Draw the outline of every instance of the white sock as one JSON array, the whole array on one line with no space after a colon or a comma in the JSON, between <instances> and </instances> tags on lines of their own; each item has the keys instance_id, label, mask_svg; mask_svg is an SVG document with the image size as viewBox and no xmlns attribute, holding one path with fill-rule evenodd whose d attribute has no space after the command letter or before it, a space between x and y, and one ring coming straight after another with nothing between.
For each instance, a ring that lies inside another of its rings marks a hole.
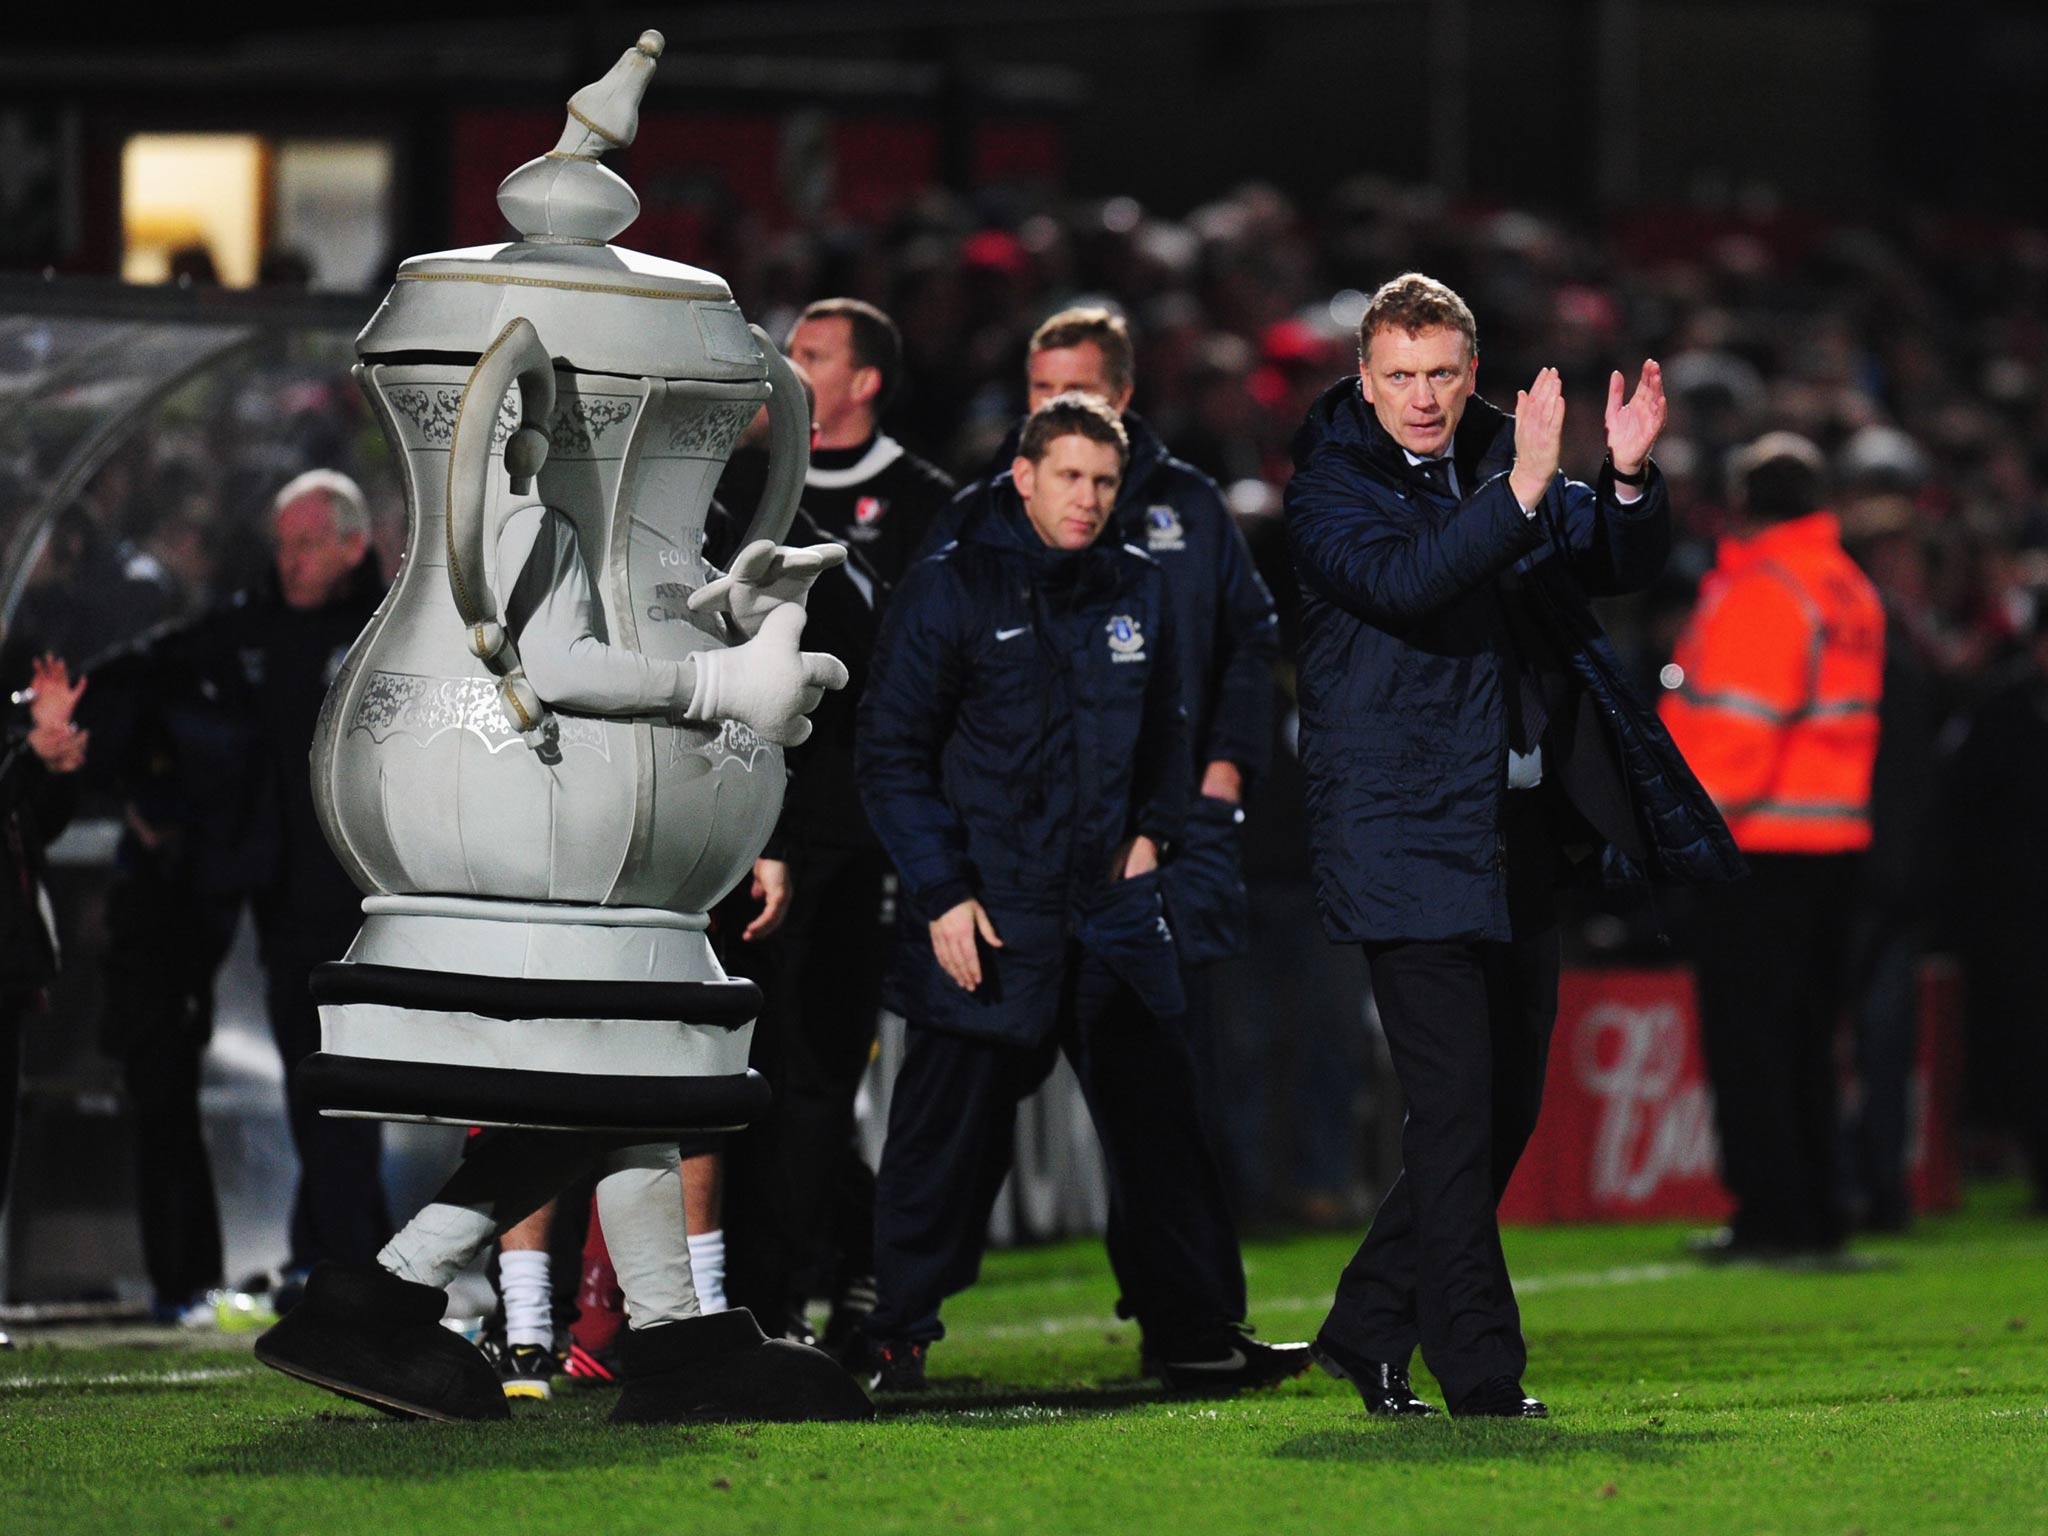
<instances>
[{"instance_id":1,"label":"white sock","mask_svg":"<svg viewBox=\"0 0 2048 1536\"><path fill-rule=\"evenodd\" d=\"M426 1205L378 1254L377 1263L402 1279L444 1289L495 1236L495 1226L489 1214L468 1207L436 1202Z\"/></svg>"},{"instance_id":2,"label":"white sock","mask_svg":"<svg viewBox=\"0 0 2048 1536\"><path fill-rule=\"evenodd\" d=\"M704 1313L721 1312L728 1309L723 1287L725 1268L725 1240L721 1228L705 1233L689 1235L688 1241L693 1279L701 1308Z\"/></svg>"},{"instance_id":3,"label":"white sock","mask_svg":"<svg viewBox=\"0 0 2048 1536\"><path fill-rule=\"evenodd\" d=\"M549 1254L544 1250L501 1250L499 1257L501 1297L507 1344L549 1347L553 1344L552 1298Z\"/></svg>"}]
</instances>

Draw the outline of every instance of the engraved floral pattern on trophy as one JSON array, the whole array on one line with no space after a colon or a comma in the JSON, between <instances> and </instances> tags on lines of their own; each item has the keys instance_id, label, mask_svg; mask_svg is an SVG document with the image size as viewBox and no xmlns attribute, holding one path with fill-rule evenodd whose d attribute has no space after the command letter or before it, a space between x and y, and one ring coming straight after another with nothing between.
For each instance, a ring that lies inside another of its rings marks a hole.
<instances>
[{"instance_id":1,"label":"engraved floral pattern on trophy","mask_svg":"<svg viewBox=\"0 0 2048 1536\"><path fill-rule=\"evenodd\" d=\"M607 435L631 419L637 402L629 396L577 395L559 403L547 426L551 454L564 457L589 456L599 451ZM449 449L465 390L458 386L411 386L392 389L389 399L395 413L414 427L420 447ZM501 450L519 424L515 392L509 392L502 401L493 428L492 446Z\"/></svg>"},{"instance_id":2,"label":"engraved floral pattern on trophy","mask_svg":"<svg viewBox=\"0 0 2048 1536\"><path fill-rule=\"evenodd\" d=\"M350 730L364 732L380 746L395 735L405 735L425 748L447 730L468 730L494 754L520 741L497 707L493 686L482 678L438 678L375 670L370 674L350 724ZM602 721L566 715L560 724L563 747L579 747L610 758Z\"/></svg>"}]
</instances>

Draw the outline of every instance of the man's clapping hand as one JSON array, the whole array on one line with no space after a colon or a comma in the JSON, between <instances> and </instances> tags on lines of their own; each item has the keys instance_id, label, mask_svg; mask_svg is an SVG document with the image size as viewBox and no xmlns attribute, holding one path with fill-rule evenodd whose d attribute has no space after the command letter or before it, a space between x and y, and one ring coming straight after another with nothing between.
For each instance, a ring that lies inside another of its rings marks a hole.
<instances>
[{"instance_id":1,"label":"man's clapping hand","mask_svg":"<svg viewBox=\"0 0 2048 1536\"><path fill-rule=\"evenodd\" d=\"M1515 462L1509 481L1511 490L1524 510L1532 510L1543 497L1560 465L1565 407L1560 377L1556 368L1541 369L1528 390L1518 391L1514 418Z\"/></svg>"},{"instance_id":2,"label":"man's clapping hand","mask_svg":"<svg viewBox=\"0 0 2048 1536\"><path fill-rule=\"evenodd\" d=\"M1623 405L1624 377L1618 370L1610 376L1605 417L1608 451L1617 471L1632 476L1639 472L1666 422L1667 408L1659 364L1654 360L1645 361L1634 395Z\"/></svg>"}]
</instances>

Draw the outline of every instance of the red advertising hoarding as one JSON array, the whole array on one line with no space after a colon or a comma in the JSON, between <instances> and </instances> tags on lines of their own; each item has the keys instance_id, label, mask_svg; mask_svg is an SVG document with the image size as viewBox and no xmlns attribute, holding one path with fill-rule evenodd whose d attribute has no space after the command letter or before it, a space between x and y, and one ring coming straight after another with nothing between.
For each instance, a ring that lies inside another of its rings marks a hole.
<instances>
[{"instance_id":1,"label":"red advertising hoarding","mask_svg":"<svg viewBox=\"0 0 2048 1536\"><path fill-rule=\"evenodd\" d=\"M1563 978L1541 1122L1500 1207L1502 1220L1520 1223L1678 1219L1716 1222L1728 1216L1732 1203L1717 1177L1718 1150L1711 1095L1701 1057L1692 977L1684 970L1569 970ZM1953 965L1931 960L1921 972L1921 1042L1910 1093L1909 1186L1918 1210L1952 1209L1960 1199L1960 1173L1954 1137L1960 991Z\"/></svg>"}]
</instances>

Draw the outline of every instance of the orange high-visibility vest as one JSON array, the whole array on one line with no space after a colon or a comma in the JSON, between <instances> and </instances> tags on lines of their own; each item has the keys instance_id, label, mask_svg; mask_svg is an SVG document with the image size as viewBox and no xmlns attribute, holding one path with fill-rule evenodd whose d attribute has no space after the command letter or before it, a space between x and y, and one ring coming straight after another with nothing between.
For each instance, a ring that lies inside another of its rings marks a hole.
<instances>
[{"instance_id":1,"label":"orange high-visibility vest","mask_svg":"<svg viewBox=\"0 0 2048 1536\"><path fill-rule=\"evenodd\" d=\"M1698 778L1720 808L1740 848L1750 852L1831 853L1865 849L1870 843L1869 791L1878 742L1886 621L1876 589L1841 548L1837 518L1819 511L1722 544L1666 674L1660 716Z\"/></svg>"}]
</instances>

